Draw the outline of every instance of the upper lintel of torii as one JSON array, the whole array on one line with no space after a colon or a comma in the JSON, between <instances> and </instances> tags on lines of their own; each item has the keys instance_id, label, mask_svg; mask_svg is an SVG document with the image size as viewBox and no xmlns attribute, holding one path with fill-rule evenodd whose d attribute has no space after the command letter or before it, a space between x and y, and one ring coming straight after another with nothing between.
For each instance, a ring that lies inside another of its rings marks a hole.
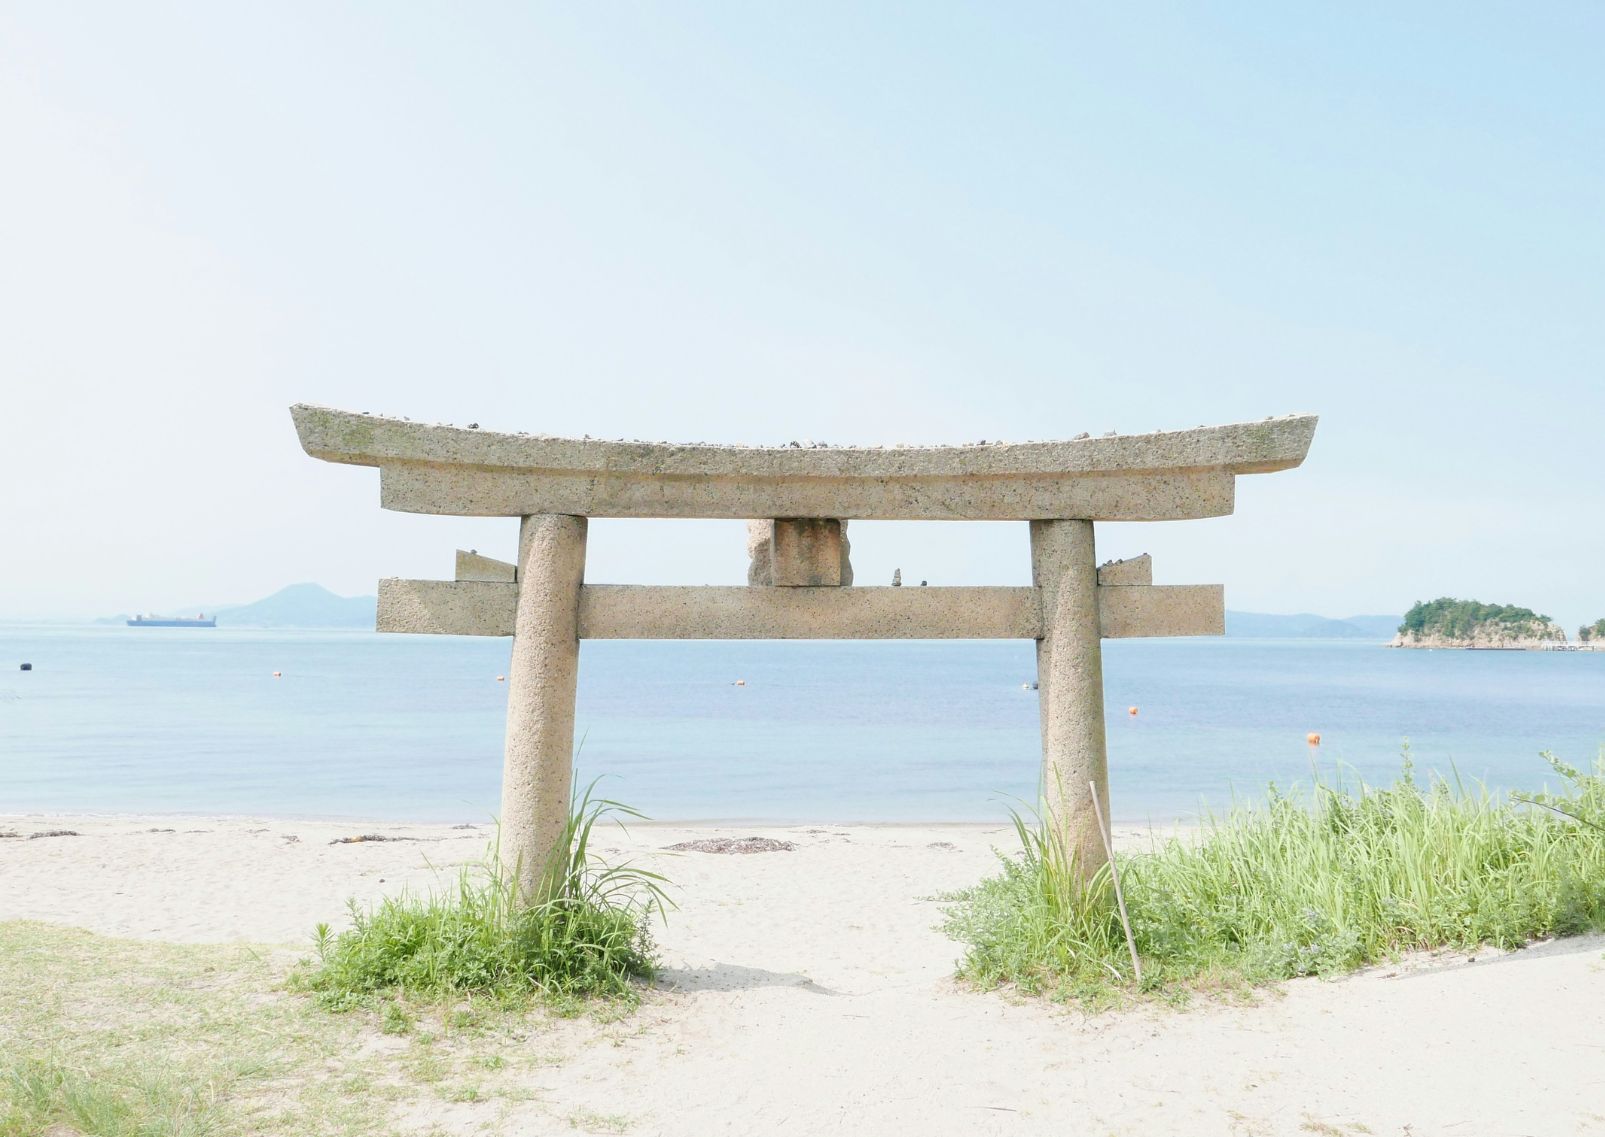
<instances>
[{"instance_id":1,"label":"upper lintel of torii","mask_svg":"<svg viewBox=\"0 0 1605 1137\"><path fill-rule=\"evenodd\" d=\"M326 461L379 467L383 507L407 512L477 516L573 515L594 517L801 518L912 520L1022 520L1071 518L1098 521L1147 521L1221 516L1233 512L1235 476L1294 468L1304 460L1317 424L1316 415L1297 415L1195 429L1134 435L1081 436L1070 440L949 446L843 447L761 447L576 439L429 424L302 404L290 408L305 452Z\"/></svg>"}]
</instances>

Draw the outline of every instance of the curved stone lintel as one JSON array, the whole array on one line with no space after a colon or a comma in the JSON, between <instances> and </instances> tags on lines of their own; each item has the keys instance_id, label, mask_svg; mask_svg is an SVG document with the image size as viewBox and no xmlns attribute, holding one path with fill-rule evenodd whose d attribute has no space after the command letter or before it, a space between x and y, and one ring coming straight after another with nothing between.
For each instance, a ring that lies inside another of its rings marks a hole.
<instances>
[{"instance_id":1,"label":"curved stone lintel","mask_svg":"<svg viewBox=\"0 0 1605 1137\"><path fill-rule=\"evenodd\" d=\"M1295 416L1181 431L1042 442L961 446L870 448L751 447L608 441L511 434L418 423L300 404L291 409L305 451L323 460L381 468L381 502L387 509L434 514L519 516L546 513L625 517L947 519L1032 519L1074 517L1097 520L1156 520L1218 516L1232 511L1234 475L1287 469L1303 462L1316 426L1315 416Z\"/></svg>"}]
</instances>

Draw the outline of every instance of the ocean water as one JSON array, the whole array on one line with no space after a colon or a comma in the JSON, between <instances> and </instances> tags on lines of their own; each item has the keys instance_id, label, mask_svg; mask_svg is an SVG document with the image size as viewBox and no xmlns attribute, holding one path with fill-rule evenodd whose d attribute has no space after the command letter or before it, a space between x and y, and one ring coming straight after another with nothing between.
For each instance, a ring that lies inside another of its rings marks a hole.
<instances>
[{"instance_id":1,"label":"ocean water","mask_svg":"<svg viewBox=\"0 0 1605 1137\"><path fill-rule=\"evenodd\" d=\"M0 811L81 810L459 820L487 819L497 811L509 645L505 640L318 632L0 626ZM580 778L603 777L602 789L658 818L805 821L999 820L1012 798L1035 798L1040 753L1032 645L1022 642L595 642L582 645L577 721ZM1406 738L1418 768L1484 780L1495 789L1538 787L1549 773L1540 750L1588 766L1605 743L1605 653L1398 651L1356 642L1201 639L1105 642L1105 682L1114 817L1120 821L1169 820L1310 777L1312 762L1375 782L1393 777Z\"/></svg>"}]
</instances>

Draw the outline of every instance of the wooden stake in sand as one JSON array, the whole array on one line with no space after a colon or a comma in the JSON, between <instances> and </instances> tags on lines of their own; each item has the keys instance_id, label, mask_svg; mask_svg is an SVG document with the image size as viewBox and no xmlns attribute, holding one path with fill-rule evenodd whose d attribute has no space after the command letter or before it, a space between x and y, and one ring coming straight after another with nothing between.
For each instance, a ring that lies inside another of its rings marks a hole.
<instances>
[{"instance_id":1,"label":"wooden stake in sand","mask_svg":"<svg viewBox=\"0 0 1605 1137\"><path fill-rule=\"evenodd\" d=\"M1103 818L1096 783L1089 782L1093 808L1110 870L1119 913L1134 969L1134 976L1138 986L1142 983L1141 966L1123 897L1116 860L1112 848L1112 837L1107 829Z\"/></svg>"}]
</instances>

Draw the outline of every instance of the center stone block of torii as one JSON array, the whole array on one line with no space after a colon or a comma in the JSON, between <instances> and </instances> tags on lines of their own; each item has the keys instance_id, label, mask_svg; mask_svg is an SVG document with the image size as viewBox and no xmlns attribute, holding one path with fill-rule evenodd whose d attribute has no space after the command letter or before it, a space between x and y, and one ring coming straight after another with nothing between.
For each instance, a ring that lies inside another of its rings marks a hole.
<instances>
[{"instance_id":1,"label":"center stone block of torii","mask_svg":"<svg viewBox=\"0 0 1605 1137\"><path fill-rule=\"evenodd\" d=\"M301 404L290 409L305 452L331 462L379 467L382 507L414 513L521 518L516 565L459 550L454 581L384 579L379 586L378 631L512 636L501 820L501 854L530 898L566 821L570 798L578 652L580 639L1021 638L1036 640L1045 810L1088 875L1105 861L1091 793L1109 816L1101 657L1103 637L1218 635L1224 631L1224 594L1220 585L1154 586L1148 556L1097 565L1093 522L1201 519L1233 512L1235 476L1296 468L1307 454L1317 420L1308 415L1145 435L1079 436L1069 441L922 447L756 447L576 439L433 425ZM1028 521L1033 579L1030 587L853 587L846 526L854 519ZM749 585L728 587L601 585L583 582L587 517L748 519Z\"/></svg>"}]
</instances>

